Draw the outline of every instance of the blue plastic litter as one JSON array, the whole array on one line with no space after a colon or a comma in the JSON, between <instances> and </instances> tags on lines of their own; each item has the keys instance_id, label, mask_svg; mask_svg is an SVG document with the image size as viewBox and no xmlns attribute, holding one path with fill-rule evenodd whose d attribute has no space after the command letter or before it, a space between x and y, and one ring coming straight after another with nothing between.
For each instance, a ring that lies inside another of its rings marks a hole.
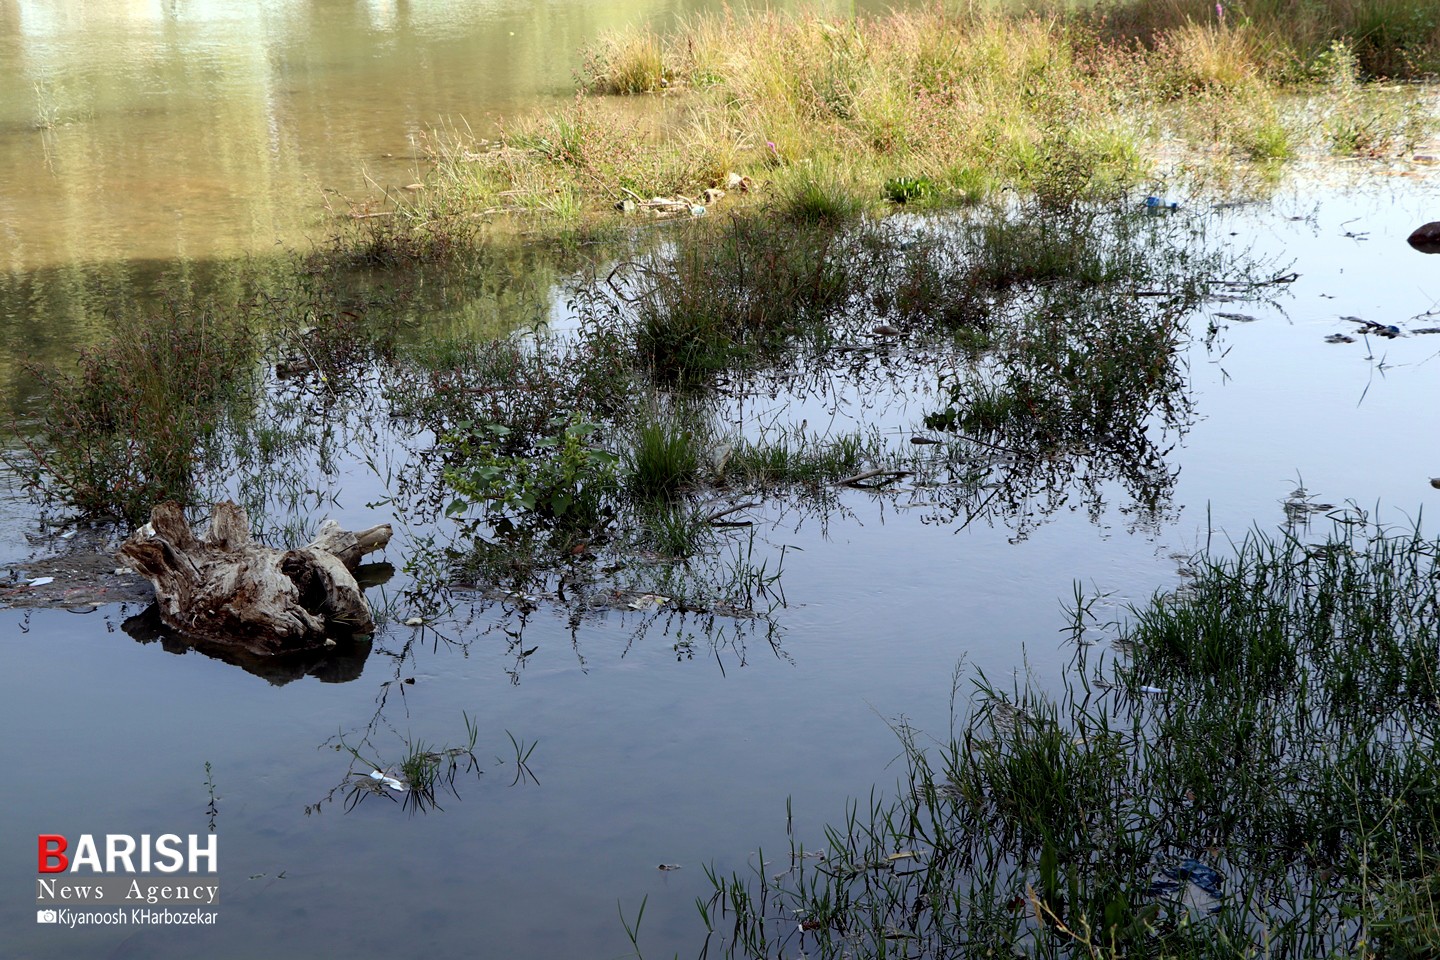
<instances>
[{"instance_id":1,"label":"blue plastic litter","mask_svg":"<svg viewBox=\"0 0 1440 960\"><path fill-rule=\"evenodd\" d=\"M1212 896L1218 898L1222 896L1221 889L1224 879L1218 871L1194 859L1186 859L1176 866L1161 869L1164 875L1178 882L1190 882Z\"/></svg>"},{"instance_id":2,"label":"blue plastic litter","mask_svg":"<svg viewBox=\"0 0 1440 960\"><path fill-rule=\"evenodd\" d=\"M1179 206L1177 202L1166 202L1157 196L1152 195L1146 197L1144 201L1144 206L1149 213L1157 213L1170 212L1178 210Z\"/></svg>"}]
</instances>

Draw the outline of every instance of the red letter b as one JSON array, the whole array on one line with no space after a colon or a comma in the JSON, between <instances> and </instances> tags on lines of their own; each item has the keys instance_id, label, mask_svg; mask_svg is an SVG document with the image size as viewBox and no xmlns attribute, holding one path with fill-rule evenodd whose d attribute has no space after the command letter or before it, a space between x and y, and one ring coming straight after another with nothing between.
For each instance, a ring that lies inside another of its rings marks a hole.
<instances>
[{"instance_id":1,"label":"red letter b","mask_svg":"<svg viewBox=\"0 0 1440 960\"><path fill-rule=\"evenodd\" d=\"M68 858L63 855L68 845L66 839L60 835L38 835L38 872L43 873L53 873L66 871L68 864Z\"/></svg>"}]
</instances>

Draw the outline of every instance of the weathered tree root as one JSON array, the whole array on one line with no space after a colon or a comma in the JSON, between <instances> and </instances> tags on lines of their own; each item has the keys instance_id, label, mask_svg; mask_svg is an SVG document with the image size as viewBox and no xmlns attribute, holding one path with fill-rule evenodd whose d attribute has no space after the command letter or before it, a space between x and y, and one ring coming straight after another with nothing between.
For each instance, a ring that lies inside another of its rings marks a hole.
<instances>
[{"instance_id":1,"label":"weathered tree root","mask_svg":"<svg viewBox=\"0 0 1440 960\"><path fill-rule=\"evenodd\" d=\"M315 541L302 548L281 551L253 543L245 510L227 500L214 505L209 528L197 538L177 504L168 501L153 508L150 523L135 532L120 546L119 556L154 585L159 615L166 626L188 637L263 655L307 651L334 645L336 638L372 633L374 626L369 607L352 573L363 555L384 547L392 536L389 524L354 532L343 531L334 520L325 520Z\"/></svg>"}]
</instances>

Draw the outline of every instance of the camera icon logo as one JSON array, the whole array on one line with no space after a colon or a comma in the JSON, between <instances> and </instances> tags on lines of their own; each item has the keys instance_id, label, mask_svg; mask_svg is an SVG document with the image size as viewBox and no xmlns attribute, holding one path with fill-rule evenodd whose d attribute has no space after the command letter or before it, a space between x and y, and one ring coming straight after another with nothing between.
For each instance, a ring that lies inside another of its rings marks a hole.
<instances>
[{"instance_id":1,"label":"camera icon logo","mask_svg":"<svg viewBox=\"0 0 1440 960\"><path fill-rule=\"evenodd\" d=\"M58 922L57 910L52 909L42 909L37 911L37 923L54 923Z\"/></svg>"}]
</instances>

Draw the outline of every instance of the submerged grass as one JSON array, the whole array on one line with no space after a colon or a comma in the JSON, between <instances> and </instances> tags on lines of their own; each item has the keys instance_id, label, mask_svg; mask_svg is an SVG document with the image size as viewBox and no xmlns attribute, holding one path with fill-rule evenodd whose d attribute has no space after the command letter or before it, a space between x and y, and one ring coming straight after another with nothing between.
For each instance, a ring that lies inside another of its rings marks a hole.
<instances>
[{"instance_id":1,"label":"submerged grass","mask_svg":"<svg viewBox=\"0 0 1440 960\"><path fill-rule=\"evenodd\" d=\"M857 432L835 437L819 437L791 427L779 429L760 439L739 438L724 457L721 478L760 490L795 488L818 488L860 473L865 465L879 462L886 458L885 445L876 437Z\"/></svg>"},{"instance_id":2,"label":"submerged grass","mask_svg":"<svg viewBox=\"0 0 1440 960\"><path fill-rule=\"evenodd\" d=\"M762 957L780 952L832 957L1017 955L1048 957L1423 956L1439 950L1433 877L1440 832L1437 683L1440 672L1440 542L1351 518L1324 544L1254 533L1227 557L1205 557L1188 587L1134 608L1113 638L1124 656L1096 655L1088 600L1076 598L1074 663L1057 697L1026 685L1004 692L978 677L975 709L939 750L922 750L914 730L899 728L909 767L896 799L852 806L844 823L827 829L820 851L792 840L790 868L779 876L711 876L716 890L703 915L728 956Z\"/></svg>"}]
</instances>

